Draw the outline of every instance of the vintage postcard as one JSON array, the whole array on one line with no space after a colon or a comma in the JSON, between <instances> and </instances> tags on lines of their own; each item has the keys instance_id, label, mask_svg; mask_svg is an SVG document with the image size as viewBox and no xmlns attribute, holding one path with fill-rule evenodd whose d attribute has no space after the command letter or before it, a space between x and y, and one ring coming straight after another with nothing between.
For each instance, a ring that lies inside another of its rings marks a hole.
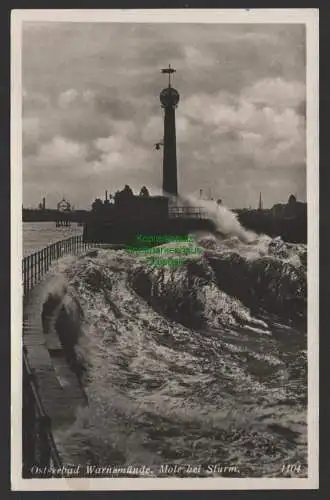
<instances>
[{"instance_id":1,"label":"vintage postcard","mask_svg":"<svg viewBox=\"0 0 330 500\"><path fill-rule=\"evenodd\" d=\"M12 237L12 412L11 477L13 490L159 490L318 489L318 9L187 10L18 10L12 12L12 110L11 121Z\"/></svg>"}]
</instances>

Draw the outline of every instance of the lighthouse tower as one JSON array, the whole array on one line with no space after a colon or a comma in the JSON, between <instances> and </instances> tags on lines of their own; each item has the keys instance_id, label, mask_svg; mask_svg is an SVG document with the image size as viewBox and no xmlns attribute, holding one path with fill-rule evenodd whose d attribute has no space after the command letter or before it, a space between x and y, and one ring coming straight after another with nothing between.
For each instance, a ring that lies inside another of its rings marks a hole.
<instances>
[{"instance_id":1,"label":"lighthouse tower","mask_svg":"<svg viewBox=\"0 0 330 500\"><path fill-rule=\"evenodd\" d=\"M160 96L161 105L164 110L164 137L163 146L164 150L163 155L163 193L176 197L178 193L177 176L176 136L175 119L175 108L176 108L180 98L178 91L171 86L171 76L176 70L169 65L169 67L161 70L163 74L168 74L169 77L168 86L161 91Z\"/></svg>"}]
</instances>

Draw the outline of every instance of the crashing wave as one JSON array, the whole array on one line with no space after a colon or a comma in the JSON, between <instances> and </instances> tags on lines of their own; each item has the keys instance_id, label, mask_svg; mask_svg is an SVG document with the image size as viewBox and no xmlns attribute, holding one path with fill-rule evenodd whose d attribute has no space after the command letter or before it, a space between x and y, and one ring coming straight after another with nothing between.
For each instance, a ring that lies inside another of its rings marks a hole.
<instances>
[{"instance_id":1,"label":"crashing wave","mask_svg":"<svg viewBox=\"0 0 330 500\"><path fill-rule=\"evenodd\" d=\"M83 380L90 406L81 410L73 427L64 432L62 438L63 455L68 463L148 463L153 464L219 461L219 452L224 461L246 463L245 475L264 474L265 466L260 467L261 457L268 456L267 472L276 476L279 462L290 459L303 463L305 459L306 348L304 330L291 324L306 317L306 247L302 245L289 245L277 238L248 236L232 221L216 235L195 234L195 244L204 249L202 254L184 256L183 263L175 267L155 266L143 256L137 257L124 250L94 250L59 267L59 279L48 297L60 297L65 315L61 330L79 332L74 349L83 357L85 369Z\"/></svg>"}]
</instances>

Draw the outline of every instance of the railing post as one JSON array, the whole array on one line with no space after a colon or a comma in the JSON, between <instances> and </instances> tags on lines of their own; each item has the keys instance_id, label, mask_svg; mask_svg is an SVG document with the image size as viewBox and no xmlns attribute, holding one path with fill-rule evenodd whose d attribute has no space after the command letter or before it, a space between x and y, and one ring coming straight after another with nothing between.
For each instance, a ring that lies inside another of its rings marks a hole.
<instances>
[{"instance_id":1,"label":"railing post","mask_svg":"<svg viewBox=\"0 0 330 500\"><path fill-rule=\"evenodd\" d=\"M40 276L41 272L40 267L40 252L39 250L37 254L38 270L38 281L40 281Z\"/></svg>"},{"instance_id":2,"label":"railing post","mask_svg":"<svg viewBox=\"0 0 330 500\"><path fill-rule=\"evenodd\" d=\"M33 287L34 283L34 257L32 253L30 261L30 265L31 269L30 268L31 274L31 288Z\"/></svg>"},{"instance_id":3,"label":"railing post","mask_svg":"<svg viewBox=\"0 0 330 500\"><path fill-rule=\"evenodd\" d=\"M26 262L27 262L27 266L28 280L28 290L32 289L31 288L31 256L29 255Z\"/></svg>"},{"instance_id":4,"label":"railing post","mask_svg":"<svg viewBox=\"0 0 330 500\"><path fill-rule=\"evenodd\" d=\"M35 411L34 400L31 387L31 382L32 374L29 373L25 362L24 353L23 355L23 394L22 417L23 431L22 436L23 440L22 444L23 460L23 477L28 478L32 476L32 467L35 463L35 453L36 449L35 434ZM26 354L26 349L24 346L22 351Z\"/></svg>"},{"instance_id":5,"label":"railing post","mask_svg":"<svg viewBox=\"0 0 330 500\"><path fill-rule=\"evenodd\" d=\"M44 249L42 249L41 252L41 278L43 277L45 270L45 258L44 260L45 254Z\"/></svg>"},{"instance_id":6,"label":"railing post","mask_svg":"<svg viewBox=\"0 0 330 500\"><path fill-rule=\"evenodd\" d=\"M38 283L37 282L37 252L35 252L34 257L34 284Z\"/></svg>"},{"instance_id":7,"label":"railing post","mask_svg":"<svg viewBox=\"0 0 330 500\"><path fill-rule=\"evenodd\" d=\"M24 280L25 284L24 286L24 290L25 296L28 292L28 258L24 258Z\"/></svg>"},{"instance_id":8,"label":"railing post","mask_svg":"<svg viewBox=\"0 0 330 500\"><path fill-rule=\"evenodd\" d=\"M34 277L33 272L34 274L34 269L33 254L31 254L30 259L30 280L31 288L33 287L34 281Z\"/></svg>"},{"instance_id":9,"label":"railing post","mask_svg":"<svg viewBox=\"0 0 330 500\"><path fill-rule=\"evenodd\" d=\"M46 415L41 415L39 418L39 426L40 448L40 465L44 467L49 466L50 462L50 449L48 439L50 433L51 427L50 422L50 418Z\"/></svg>"},{"instance_id":10,"label":"railing post","mask_svg":"<svg viewBox=\"0 0 330 500\"><path fill-rule=\"evenodd\" d=\"M27 257L25 257L24 260L24 294L26 295L28 292L28 272Z\"/></svg>"},{"instance_id":11,"label":"railing post","mask_svg":"<svg viewBox=\"0 0 330 500\"><path fill-rule=\"evenodd\" d=\"M26 286L25 269L25 259L23 259L22 264L22 274L23 288L23 292L25 296L26 294Z\"/></svg>"},{"instance_id":12,"label":"railing post","mask_svg":"<svg viewBox=\"0 0 330 500\"><path fill-rule=\"evenodd\" d=\"M31 280L30 278L31 287L32 289L34 282L34 277L33 272L34 274L34 269L33 254L31 254L30 259L30 272Z\"/></svg>"}]
</instances>

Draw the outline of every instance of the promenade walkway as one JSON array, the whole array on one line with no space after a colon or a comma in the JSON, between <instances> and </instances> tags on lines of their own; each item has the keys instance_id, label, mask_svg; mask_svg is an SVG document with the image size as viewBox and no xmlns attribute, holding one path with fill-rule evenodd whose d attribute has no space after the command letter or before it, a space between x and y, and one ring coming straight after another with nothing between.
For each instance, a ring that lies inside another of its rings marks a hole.
<instances>
[{"instance_id":1,"label":"promenade walkway","mask_svg":"<svg viewBox=\"0 0 330 500\"><path fill-rule=\"evenodd\" d=\"M29 364L35 375L39 395L45 412L51 420L52 430L56 442L56 429L71 425L75 419L77 407L86 405L86 400L76 375L71 371L67 363L63 349L56 332L51 318L49 332L45 334L43 330L42 313L42 308L46 290L52 279L51 277L43 280L32 289L24 305L23 320L23 343L27 350ZM53 314L56 315L56 309Z\"/></svg>"},{"instance_id":2,"label":"promenade walkway","mask_svg":"<svg viewBox=\"0 0 330 500\"><path fill-rule=\"evenodd\" d=\"M93 245L84 243L79 235L50 245L42 250L23 259L23 283L24 287L23 328L23 345L24 349L23 362L23 469L24 477L31 477L31 470L33 465L47 466L60 463L61 459L57 451L60 446L60 432L72 425L75 420L78 408L85 406L87 402L83 389L76 374L71 370L67 361L63 347L60 341L55 328L55 320L62 305L60 297L54 304L54 308L48 312L48 317L43 314L43 306L55 277L52 271L52 264L65 255L78 255Z\"/></svg>"}]
</instances>

